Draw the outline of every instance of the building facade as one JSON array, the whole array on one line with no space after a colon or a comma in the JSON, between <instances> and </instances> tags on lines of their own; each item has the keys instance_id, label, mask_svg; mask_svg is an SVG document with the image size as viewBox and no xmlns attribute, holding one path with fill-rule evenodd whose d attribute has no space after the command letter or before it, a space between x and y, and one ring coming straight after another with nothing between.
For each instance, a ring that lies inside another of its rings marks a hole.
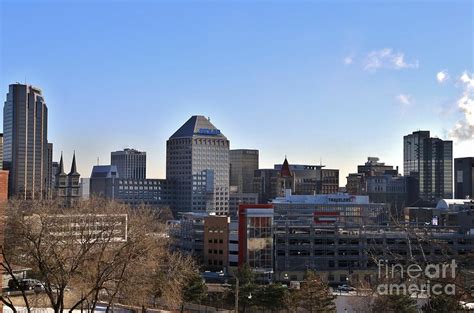
<instances>
[{"instance_id":1,"label":"building facade","mask_svg":"<svg viewBox=\"0 0 474 313\"><path fill-rule=\"evenodd\" d=\"M175 203L174 186L171 182L163 179L121 179L115 165L104 165L102 166L94 166L91 175L89 182L89 195L98 196L135 206L143 204L155 207L168 207L172 209Z\"/></svg>"},{"instance_id":2,"label":"building facade","mask_svg":"<svg viewBox=\"0 0 474 313\"><path fill-rule=\"evenodd\" d=\"M167 142L167 152L166 175L167 180L175 184L176 192L176 203L175 212L210 212L220 215L227 215L229 208L229 141L205 116L193 116L172 135Z\"/></svg>"},{"instance_id":3,"label":"building facade","mask_svg":"<svg viewBox=\"0 0 474 313\"><path fill-rule=\"evenodd\" d=\"M240 266L246 263L254 272L258 274L258 279L270 281L273 279L273 219L274 217L273 206L270 204L258 205L239 205L239 216L238 243L239 247L238 262Z\"/></svg>"},{"instance_id":4,"label":"building facade","mask_svg":"<svg viewBox=\"0 0 474 313\"><path fill-rule=\"evenodd\" d=\"M237 220L238 214L238 209L241 204L258 204L258 194L256 193L230 193L229 200L229 216L233 221Z\"/></svg>"},{"instance_id":5,"label":"building facade","mask_svg":"<svg viewBox=\"0 0 474 313\"><path fill-rule=\"evenodd\" d=\"M474 157L468 157L464 158L458 158L454 159L454 169L455 181L454 179L455 197L457 199L465 199L467 198L474 199Z\"/></svg>"},{"instance_id":6,"label":"building facade","mask_svg":"<svg viewBox=\"0 0 474 313\"><path fill-rule=\"evenodd\" d=\"M236 193L253 193L253 184L254 172L258 169L259 165L259 150L241 149L234 149L229 151L230 175L230 186L231 190L234 186Z\"/></svg>"},{"instance_id":7,"label":"building facade","mask_svg":"<svg viewBox=\"0 0 474 313\"><path fill-rule=\"evenodd\" d=\"M118 172L120 178L141 180L146 179L146 152L138 151L134 149L126 149L119 151L111 152L111 165L116 165Z\"/></svg>"},{"instance_id":8,"label":"building facade","mask_svg":"<svg viewBox=\"0 0 474 313\"><path fill-rule=\"evenodd\" d=\"M285 157L283 164L278 164L274 165L274 169L260 169L255 171L253 183L254 192L259 195L259 203L266 203L277 197L283 196L286 189L290 189L293 194L307 195L322 194L330 194L339 192L339 170L335 169L324 169L322 165L291 165Z\"/></svg>"},{"instance_id":9,"label":"building facade","mask_svg":"<svg viewBox=\"0 0 474 313\"><path fill-rule=\"evenodd\" d=\"M64 171L63 157L61 154L58 171L55 177L55 196L63 202L65 206L69 207L74 205L80 198L80 175L77 171L75 154L74 152L70 171L67 175Z\"/></svg>"},{"instance_id":10,"label":"building facade","mask_svg":"<svg viewBox=\"0 0 474 313\"><path fill-rule=\"evenodd\" d=\"M418 180L419 196L421 200L428 204L436 204L437 201L444 198L449 199L453 199L453 142L430 137L430 131L416 131L411 134L404 136L404 175L413 177Z\"/></svg>"},{"instance_id":11,"label":"building facade","mask_svg":"<svg viewBox=\"0 0 474 313\"><path fill-rule=\"evenodd\" d=\"M229 232L229 228L230 218L223 216L208 216L204 218L204 227L203 254L204 256L203 265L205 269L213 271L227 271L229 251L228 252Z\"/></svg>"},{"instance_id":12,"label":"building facade","mask_svg":"<svg viewBox=\"0 0 474 313\"><path fill-rule=\"evenodd\" d=\"M9 171L9 194L11 197L28 198L46 198L50 195L51 183L51 169L50 162L51 146L48 147L47 133L48 117L48 110L42 94L41 90L30 85L26 85L17 83L10 85L4 107L3 124L4 133L3 168Z\"/></svg>"}]
</instances>

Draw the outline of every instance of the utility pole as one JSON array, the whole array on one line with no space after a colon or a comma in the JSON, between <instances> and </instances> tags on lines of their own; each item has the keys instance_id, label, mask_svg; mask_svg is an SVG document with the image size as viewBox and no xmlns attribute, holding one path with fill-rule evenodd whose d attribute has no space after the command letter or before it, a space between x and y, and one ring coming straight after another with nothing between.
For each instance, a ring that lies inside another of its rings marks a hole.
<instances>
[{"instance_id":1,"label":"utility pole","mask_svg":"<svg viewBox=\"0 0 474 313\"><path fill-rule=\"evenodd\" d=\"M239 279L238 277L234 278L236 279L235 296L235 313L238 313L239 311Z\"/></svg>"}]
</instances>

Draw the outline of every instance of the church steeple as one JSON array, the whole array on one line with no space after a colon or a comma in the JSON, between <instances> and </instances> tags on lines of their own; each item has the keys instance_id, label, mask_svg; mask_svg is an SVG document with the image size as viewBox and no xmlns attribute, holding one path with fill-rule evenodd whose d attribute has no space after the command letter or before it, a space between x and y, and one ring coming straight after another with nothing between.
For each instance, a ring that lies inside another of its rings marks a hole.
<instances>
[{"instance_id":1,"label":"church steeple","mask_svg":"<svg viewBox=\"0 0 474 313\"><path fill-rule=\"evenodd\" d=\"M57 175L60 176L64 176L66 175L64 171L63 155L61 151L61 156L59 166L59 171Z\"/></svg>"},{"instance_id":2,"label":"church steeple","mask_svg":"<svg viewBox=\"0 0 474 313\"><path fill-rule=\"evenodd\" d=\"M74 150L73 158L72 162L71 169L70 173L67 175L72 176L79 176L81 175L77 172L76 163L75 152Z\"/></svg>"},{"instance_id":3,"label":"church steeple","mask_svg":"<svg viewBox=\"0 0 474 313\"><path fill-rule=\"evenodd\" d=\"M281 168L280 173L280 177L289 177L293 176L290 169L289 164L285 155L285 159Z\"/></svg>"}]
</instances>

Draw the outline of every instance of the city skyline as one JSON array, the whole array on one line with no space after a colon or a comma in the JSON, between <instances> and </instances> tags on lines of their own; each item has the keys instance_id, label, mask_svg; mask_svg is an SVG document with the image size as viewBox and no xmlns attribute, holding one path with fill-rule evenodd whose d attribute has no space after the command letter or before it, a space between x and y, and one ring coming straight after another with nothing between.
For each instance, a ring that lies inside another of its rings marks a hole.
<instances>
[{"instance_id":1,"label":"city skyline","mask_svg":"<svg viewBox=\"0 0 474 313\"><path fill-rule=\"evenodd\" d=\"M369 156L376 156L386 163L403 167L403 136L417 130L429 130L437 137L454 140L454 158L473 156L472 92L474 84L472 76L472 3L460 1L453 4L448 2L368 5L340 1L345 5L338 11L330 3L306 3L295 8L286 3L266 4L234 3L227 6L208 2L192 5L143 2L141 6L106 1L95 6L95 12L90 12L89 5L73 2L67 8L57 8L52 1L40 4L3 1L1 9L1 81L4 100L9 84L20 80L41 88L49 111L48 139L54 143L54 160L58 162L61 150L67 160L76 149L78 171L87 178L99 158L101 164L110 164L110 152L125 148L134 148L148 153L148 177L165 178L166 139L192 115L210 116L212 123L230 139L231 149L258 149L260 153L260 168L272 168L287 156L290 164L319 164L321 160L327 167L340 169L340 185L345 185L345 177ZM41 49L13 39L27 34L32 29L41 34ZM20 14L44 16L40 24L19 18ZM166 17L181 13L187 20L182 24ZM456 131L456 123L466 118L465 127L463 132ZM351 15L352 10L368 10L359 17ZM459 104L464 104L465 116L459 111ZM448 134L470 138L462 141ZM389 24L403 18L407 23ZM216 26L228 22L222 31ZM127 17L127 26L120 24ZM422 15L424 24L417 21Z\"/></svg>"}]
</instances>

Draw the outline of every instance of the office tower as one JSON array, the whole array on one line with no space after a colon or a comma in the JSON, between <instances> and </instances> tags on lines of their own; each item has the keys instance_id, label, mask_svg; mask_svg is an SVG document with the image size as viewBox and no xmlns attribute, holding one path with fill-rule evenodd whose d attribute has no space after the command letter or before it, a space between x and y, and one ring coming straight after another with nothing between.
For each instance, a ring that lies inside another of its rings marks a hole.
<instances>
[{"instance_id":1,"label":"office tower","mask_svg":"<svg viewBox=\"0 0 474 313\"><path fill-rule=\"evenodd\" d=\"M117 168L119 177L125 179L146 179L146 152L138 151L134 149L125 149L122 151L116 151L111 153L111 165L115 165Z\"/></svg>"},{"instance_id":2,"label":"office tower","mask_svg":"<svg viewBox=\"0 0 474 313\"><path fill-rule=\"evenodd\" d=\"M98 165L93 167L89 182L90 192L89 191L90 196L99 196L104 197L108 199L115 200L114 190L115 182L119 178L117 168L115 165Z\"/></svg>"},{"instance_id":3,"label":"office tower","mask_svg":"<svg viewBox=\"0 0 474 313\"><path fill-rule=\"evenodd\" d=\"M4 169L9 170L9 194L11 197L28 198L43 198L48 197L50 188L50 179L49 150L47 138L47 122L48 110L43 97L41 90L33 86L16 83L10 85L4 107L3 125L4 133L4 154L3 159Z\"/></svg>"},{"instance_id":4,"label":"office tower","mask_svg":"<svg viewBox=\"0 0 474 313\"><path fill-rule=\"evenodd\" d=\"M378 157L369 157L366 163L357 167L357 173L350 173L347 178L346 192L352 195L368 195L371 202L376 203L386 203L390 205L392 216L401 217L402 210L405 206L415 204L418 199L415 188L410 183L410 177L405 177L398 174L398 166L396 167L380 162Z\"/></svg>"},{"instance_id":5,"label":"office tower","mask_svg":"<svg viewBox=\"0 0 474 313\"><path fill-rule=\"evenodd\" d=\"M454 159L454 164L455 182L454 186L455 190L455 199L465 199L467 198L474 199L474 157L466 157L464 158L458 158Z\"/></svg>"},{"instance_id":6,"label":"office tower","mask_svg":"<svg viewBox=\"0 0 474 313\"><path fill-rule=\"evenodd\" d=\"M52 143L48 143L47 150L47 170L46 183L48 187L48 193L47 197L51 199L53 195L53 193L55 186L53 176L53 170L54 172L53 165L53 145Z\"/></svg>"},{"instance_id":7,"label":"office tower","mask_svg":"<svg viewBox=\"0 0 474 313\"><path fill-rule=\"evenodd\" d=\"M193 116L172 135L167 142L167 165L166 174L167 180L174 182L176 187L176 203L175 212L214 212L218 215L227 215L229 204L229 141L205 116Z\"/></svg>"},{"instance_id":8,"label":"office tower","mask_svg":"<svg viewBox=\"0 0 474 313\"><path fill-rule=\"evenodd\" d=\"M431 204L435 204L438 199L453 199L453 145L452 141L445 141L438 138L432 138L429 131L416 131L411 134L404 136L404 175L413 177L418 180L419 188L419 197L425 202Z\"/></svg>"},{"instance_id":9,"label":"office tower","mask_svg":"<svg viewBox=\"0 0 474 313\"><path fill-rule=\"evenodd\" d=\"M363 165L358 165L358 172L356 173L365 174L366 177L371 176L378 176L387 174L398 175L398 165L395 169L392 165L387 165L383 162L379 162L379 158L377 157L368 157L368 158L367 162Z\"/></svg>"},{"instance_id":10,"label":"office tower","mask_svg":"<svg viewBox=\"0 0 474 313\"><path fill-rule=\"evenodd\" d=\"M229 150L230 176L230 185L232 192L234 192L231 188L235 188L236 193L253 193L253 184L254 172L258 169L259 163L259 151L257 150L241 149Z\"/></svg>"},{"instance_id":11,"label":"office tower","mask_svg":"<svg viewBox=\"0 0 474 313\"><path fill-rule=\"evenodd\" d=\"M0 170L3 169L3 135L4 134L0 133Z\"/></svg>"}]
</instances>

